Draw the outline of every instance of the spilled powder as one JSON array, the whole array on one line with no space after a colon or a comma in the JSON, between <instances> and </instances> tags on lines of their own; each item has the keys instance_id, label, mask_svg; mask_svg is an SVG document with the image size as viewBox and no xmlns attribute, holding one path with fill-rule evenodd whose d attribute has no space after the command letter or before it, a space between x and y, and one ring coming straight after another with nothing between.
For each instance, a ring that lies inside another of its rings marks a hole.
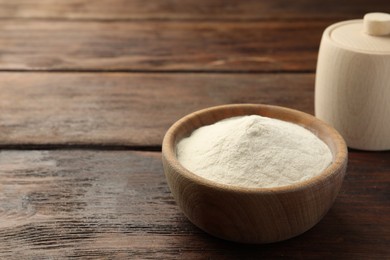
<instances>
[{"instance_id":1,"label":"spilled powder","mask_svg":"<svg viewBox=\"0 0 390 260\"><path fill-rule=\"evenodd\" d=\"M254 115L229 118L218 122L214 124L202 127L196 130L188 137L181 140L178 144L176 152L180 163L193 173L205 178L219 183L243 187L274 187L283 186L307 180L321 173L332 161L332 155L327 145L312 133L301 126L280 120Z\"/></svg>"}]
</instances>

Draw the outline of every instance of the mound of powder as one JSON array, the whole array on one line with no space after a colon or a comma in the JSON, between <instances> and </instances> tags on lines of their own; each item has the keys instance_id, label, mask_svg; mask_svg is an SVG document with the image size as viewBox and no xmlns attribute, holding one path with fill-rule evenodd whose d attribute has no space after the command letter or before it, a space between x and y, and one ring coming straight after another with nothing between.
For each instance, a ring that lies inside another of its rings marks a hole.
<instances>
[{"instance_id":1,"label":"mound of powder","mask_svg":"<svg viewBox=\"0 0 390 260\"><path fill-rule=\"evenodd\" d=\"M202 127L196 130L188 137L181 140L178 144L176 152L180 163L191 172L205 178L219 183L243 187L273 187L284 186L309 179L321 173L332 161L332 155L327 145L312 133L301 126L280 120L254 115L229 118L218 122L214 124Z\"/></svg>"}]
</instances>

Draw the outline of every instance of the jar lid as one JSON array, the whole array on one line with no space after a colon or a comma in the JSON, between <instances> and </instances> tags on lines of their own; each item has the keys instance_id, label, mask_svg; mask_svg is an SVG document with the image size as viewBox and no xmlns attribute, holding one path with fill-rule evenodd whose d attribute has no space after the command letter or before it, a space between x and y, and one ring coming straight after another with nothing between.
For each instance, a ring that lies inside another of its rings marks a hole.
<instances>
[{"instance_id":1,"label":"jar lid","mask_svg":"<svg viewBox=\"0 0 390 260\"><path fill-rule=\"evenodd\" d=\"M329 28L329 36L331 40L345 48L355 51L377 54L390 54L390 14L382 13L369 13L364 16L364 19L346 21L335 24Z\"/></svg>"}]
</instances>

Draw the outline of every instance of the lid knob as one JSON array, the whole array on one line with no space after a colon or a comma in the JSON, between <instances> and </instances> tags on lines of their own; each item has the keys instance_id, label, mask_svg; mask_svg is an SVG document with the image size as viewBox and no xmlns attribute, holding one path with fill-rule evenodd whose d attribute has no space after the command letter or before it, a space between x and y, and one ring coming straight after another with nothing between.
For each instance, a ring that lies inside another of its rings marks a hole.
<instances>
[{"instance_id":1,"label":"lid knob","mask_svg":"<svg viewBox=\"0 0 390 260\"><path fill-rule=\"evenodd\" d=\"M364 32L367 34L374 36L382 36L390 34L390 14L384 13L369 13L364 16Z\"/></svg>"}]
</instances>

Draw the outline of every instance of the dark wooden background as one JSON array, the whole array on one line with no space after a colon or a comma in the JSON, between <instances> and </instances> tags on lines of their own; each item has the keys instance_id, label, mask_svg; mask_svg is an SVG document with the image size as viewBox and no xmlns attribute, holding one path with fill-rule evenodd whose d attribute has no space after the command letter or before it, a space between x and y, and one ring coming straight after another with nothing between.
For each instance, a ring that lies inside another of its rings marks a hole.
<instances>
[{"instance_id":1,"label":"dark wooden background","mask_svg":"<svg viewBox=\"0 0 390 260\"><path fill-rule=\"evenodd\" d=\"M187 221L173 201L163 174L161 162L161 143L164 133L173 122L190 112L210 106L229 103L265 103L290 107L313 114L314 74L321 34L328 25L341 20L360 18L368 11L390 12L390 2L386 0L327 1L191 0L95 0L39 0L0 0L0 259L57 259L68 258L97 259L255 259L271 257L334 259L390 259L390 152L366 152L350 150L347 176L339 196L331 210L318 225L302 235L284 242L266 245L241 245L217 239L204 233Z\"/></svg>"}]
</instances>

